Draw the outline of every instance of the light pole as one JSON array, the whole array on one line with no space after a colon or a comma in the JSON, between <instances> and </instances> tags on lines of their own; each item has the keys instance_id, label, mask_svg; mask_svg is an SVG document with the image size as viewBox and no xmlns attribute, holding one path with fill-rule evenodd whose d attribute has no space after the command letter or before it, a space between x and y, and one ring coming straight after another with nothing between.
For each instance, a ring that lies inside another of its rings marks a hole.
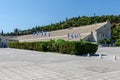
<instances>
[{"instance_id":1,"label":"light pole","mask_svg":"<svg viewBox=\"0 0 120 80\"><path fill-rule=\"evenodd\" d=\"M97 24L96 17L96 13L94 13L94 14L95 26Z\"/></svg>"}]
</instances>

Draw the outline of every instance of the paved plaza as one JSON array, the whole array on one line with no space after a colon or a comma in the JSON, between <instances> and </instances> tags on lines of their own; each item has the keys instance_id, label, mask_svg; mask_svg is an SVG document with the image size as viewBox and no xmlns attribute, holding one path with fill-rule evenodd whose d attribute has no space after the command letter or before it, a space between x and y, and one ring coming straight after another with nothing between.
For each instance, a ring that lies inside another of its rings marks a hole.
<instances>
[{"instance_id":1,"label":"paved plaza","mask_svg":"<svg viewBox=\"0 0 120 80\"><path fill-rule=\"evenodd\" d=\"M110 47L112 48L99 48L99 49L96 54L96 55L91 57L83 56L66 55L66 54L53 53L45 52L47 53L41 52L31 51L27 50L23 50L6 48L1 48L0 51L0 80L120 80L120 48ZM103 55L102 59L99 59L99 57L97 54L101 54ZM114 61L113 56L116 56L117 60L115 60Z\"/></svg>"}]
</instances>

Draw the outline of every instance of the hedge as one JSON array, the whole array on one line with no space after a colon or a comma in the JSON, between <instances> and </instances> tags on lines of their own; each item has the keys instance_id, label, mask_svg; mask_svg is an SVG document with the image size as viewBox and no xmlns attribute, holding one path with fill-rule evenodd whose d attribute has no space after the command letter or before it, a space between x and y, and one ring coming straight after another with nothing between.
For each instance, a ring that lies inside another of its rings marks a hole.
<instances>
[{"instance_id":1,"label":"hedge","mask_svg":"<svg viewBox=\"0 0 120 80\"><path fill-rule=\"evenodd\" d=\"M115 42L115 46L116 46L120 47L120 39L119 39Z\"/></svg>"},{"instance_id":2,"label":"hedge","mask_svg":"<svg viewBox=\"0 0 120 80\"><path fill-rule=\"evenodd\" d=\"M68 41L58 40L57 41L53 41L41 42L15 42L9 43L9 47L11 48L24 49L37 51L50 52L56 52L65 54L78 55L89 54L87 53L91 54L95 54L98 48L98 45L96 44L91 43L87 42L77 41L70 41L72 42Z\"/></svg>"}]
</instances>

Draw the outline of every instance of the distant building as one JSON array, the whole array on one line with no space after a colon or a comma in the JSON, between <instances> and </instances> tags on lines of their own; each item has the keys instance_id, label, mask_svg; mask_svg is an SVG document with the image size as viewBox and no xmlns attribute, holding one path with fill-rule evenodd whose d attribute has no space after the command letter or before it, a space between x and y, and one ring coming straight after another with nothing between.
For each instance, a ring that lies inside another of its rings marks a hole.
<instances>
[{"instance_id":1,"label":"distant building","mask_svg":"<svg viewBox=\"0 0 120 80\"><path fill-rule=\"evenodd\" d=\"M0 36L0 47L7 47L8 45L9 39L8 38L1 35Z\"/></svg>"},{"instance_id":2,"label":"distant building","mask_svg":"<svg viewBox=\"0 0 120 80\"><path fill-rule=\"evenodd\" d=\"M4 36L0 35L0 45L1 49L3 47L8 47L9 42L18 42L18 40L12 39L8 36Z\"/></svg>"}]
</instances>

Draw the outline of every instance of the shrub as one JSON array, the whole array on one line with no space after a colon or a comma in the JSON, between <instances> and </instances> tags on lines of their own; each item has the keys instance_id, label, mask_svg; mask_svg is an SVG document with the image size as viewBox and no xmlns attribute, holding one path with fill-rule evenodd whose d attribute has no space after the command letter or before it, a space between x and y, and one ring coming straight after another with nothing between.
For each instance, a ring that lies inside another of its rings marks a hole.
<instances>
[{"instance_id":1,"label":"shrub","mask_svg":"<svg viewBox=\"0 0 120 80\"><path fill-rule=\"evenodd\" d=\"M59 46L59 52L61 53L74 55L73 54L75 55L82 54L82 47L80 42L63 42L65 43L61 43Z\"/></svg>"},{"instance_id":2,"label":"shrub","mask_svg":"<svg viewBox=\"0 0 120 80\"><path fill-rule=\"evenodd\" d=\"M100 44L111 44L112 42L112 40L110 39L102 39L97 42Z\"/></svg>"},{"instance_id":3,"label":"shrub","mask_svg":"<svg viewBox=\"0 0 120 80\"><path fill-rule=\"evenodd\" d=\"M53 52L59 52L59 45L63 43L63 42L67 42L66 41L62 39L59 39L52 44Z\"/></svg>"},{"instance_id":4,"label":"shrub","mask_svg":"<svg viewBox=\"0 0 120 80\"><path fill-rule=\"evenodd\" d=\"M17 48L17 42L15 43L16 42L11 42L10 44L9 42L9 47L12 48Z\"/></svg>"},{"instance_id":5,"label":"shrub","mask_svg":"<svg viewBox=\"0 0 120 80\"><path fill-rule=\"evenodd\" d=\"M83 53L85 54L89 54L87 53L92 54L96 53L97 49L98 49L98 45L91 43L87 42L83 44Z\"/></svg>"},{"instance_id":6,"label":"shrub","mask_svg":"<svg viewBox=\"0 0 120 80\"><path fill-rule=\"evenodd\" d=\"M9 47L14 48L22 49L33 50L38 51L42 51L47 52L45 51L53 52L57 52L65 54L69 54L74 55L72 54L76 55L89 54L87 53L94 54L95 54L96 50L97 52L98 46L99 45L95 44L81 41L70 41L72 42L61 40L63 39L60 39L56 41L39 42L24 42L20 43L16 42L9 43Z\"/></svg>"},{"instance_id":7,"label":"shrub","mask_svg":"<svg viewBox=\"0 0 120 80\"><path fill-rule=\"evenodd\" d=\"M58 39L55 43L61 43L66 42L66 41L62 39Z\"/></svg>"},{"instance_id":8,"label":"shrub","mask_svg":"<svg viewBox=\"0 0 120 80\"><path fill-rule=\"evenodd\" d=\"M115 46L120 46L120 39L119 39L115 42Z\"/></svg>"},{"instance_id":9,"label":"shrub","mask_svg":"<svg viewBox=\"0 0 120 80\"><path fill-rule=\"evenodd\" d=\"M77 41L73 42L66 42L59 45L59 51L60 53L71 54L78 55L89 54L87 53L91 54L95 54L98 48L98 45L92 43L84 42L85 43L81 42L75 42Z\"/></svg>"}]
</instances>

